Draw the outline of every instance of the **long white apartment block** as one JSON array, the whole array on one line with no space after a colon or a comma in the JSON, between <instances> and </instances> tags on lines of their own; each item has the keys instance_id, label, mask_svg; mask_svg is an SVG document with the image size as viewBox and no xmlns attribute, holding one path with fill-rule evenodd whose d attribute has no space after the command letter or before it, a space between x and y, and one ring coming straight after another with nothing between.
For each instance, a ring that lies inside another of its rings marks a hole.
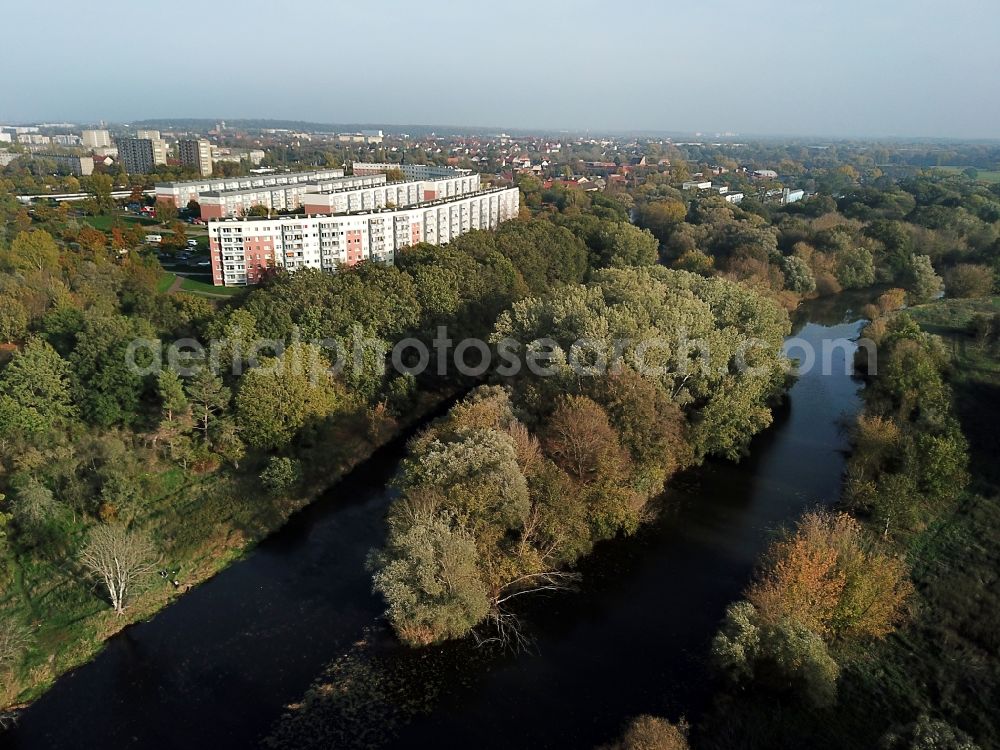
<instances>
[{"instance_id":1,"label":"long white apartment block","mask_svg":"<svg viewBox=\"0 0 1000 750\"><path fill-rule=\"evenodd\" d=\"M214 285L239 286L258 283L271 269L282 268L292 271L304 268L313 268L331 272L367 260L391 263L399 250L421 242L440 245L472 230L496 228L501 222L518 217L519 189L506 187L441 198L406 207L385 208L334 215L303 215L269 218L226 219L208 222L213 280Z\"/></svg>"},{"instance_id":2,"label":"long white apartment block","mask_svg":"<svg viewBox=\"0 0 1000 750\"><path fill-rule=\"evenodd\" d=\"M242 216L255 206L262 206L271 211L291 211L302 207L304 197L309 194L350 191L375 187L386 183L386 174L326 178L305 182L223 190L214 190L201 193L199 197L200 217L207 220Z\"/></svg>"},{"instance_id":3,"label":"long white apartment block","mask_svg":"<svg viewBox=\"0 0 1000 750\"><path fill-rule=\"evenodd\" d=\"M352 163L352 171L355 175L383 173L393 170L397 170L401 172L405 180L411 181L418 180L425 180L472 174L471 170L439 165L417 164L409 164L361 162Z\"/></svg>"},{"instance_id":4,"label":"long white apartment block","mask_svg":"<svg viewBox=\"0 0 1000 750\"><path fill-rule=\"evenodd\" d=\"M355 187L303 194L302 204L306 214L330 214L395 207L411 206L418 203L459 196L477 192L481 189L481 179L479 173L461 174L454 173L443 177L400 182L386 183L382 174L382 183L370 186Z\"/></svg>"},{"instance_id":5,"label":"long white apartment block","mask_svg":"<svg viewBox=\"0 0 1000 750\"><path fill-rule=\"evenodd\" d=\"M190 200L198 201L201 194L210 191L223 191L307 183L344 177L344 170L338 168L300 172L262 174L239 177L221 178L160 183L154 184L156 200L172 201L178 207L185 207Z\"/></svg>"}]
</instances>

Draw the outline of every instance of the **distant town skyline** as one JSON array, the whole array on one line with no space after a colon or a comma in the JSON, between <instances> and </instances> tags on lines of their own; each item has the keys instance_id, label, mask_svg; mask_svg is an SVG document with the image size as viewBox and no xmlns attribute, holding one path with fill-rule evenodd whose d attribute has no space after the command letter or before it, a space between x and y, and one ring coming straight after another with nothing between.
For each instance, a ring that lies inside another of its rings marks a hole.
<instances>
[{"instance_id":1,"label":"distant town skyline","mask_svg":"<svg viewBox=\"0 0 1000 750\"><path fill-rule=\"evenodd\" d=\"M98 13L84 13L78 6L17 4L4 12L9 29L45 28L45 44L39 47L32 34L7 34L0 61L10 72L0 104L0 122L31 121L115 122L192 117L242 118L580 132L650 132L837 137L1000 138L1000 101L995 84L1000 75L1000 5L993 0L958 0L945 4L925 0L877 4L853 0L824 5L773 0L687 5L629 0L611 6L591 0L536 2L512 0L501 7L458 6L438 0L417 4L382 3L375 24L372 6L335 5L307 0L275 10L227 0L204 5L181 1L154 22L123 0L108 0Z\"/></svg>"}]
</instances>

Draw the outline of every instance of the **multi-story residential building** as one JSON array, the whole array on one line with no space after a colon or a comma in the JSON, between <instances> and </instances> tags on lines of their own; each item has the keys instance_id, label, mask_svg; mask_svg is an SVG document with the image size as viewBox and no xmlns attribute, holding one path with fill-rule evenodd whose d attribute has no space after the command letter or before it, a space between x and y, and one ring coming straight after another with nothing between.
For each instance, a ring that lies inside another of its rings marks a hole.
<instances>
[{"instance_id":1,"label":"multi-story residential building","mask_svg":"<svg viewBox=\"0 0 1000 750\"><path fill-rule=\"evenodd\" d=\"M444 177L451 177L457 174L472 174L471 170L461 169L446 166L419 164L371 163L365 162L354 162L352 166L353 174L357 175L383 173L392 170L399 170L406 180L426 180Z\"/></svg>"},{"instance_id":2,"label":"multi-story residential building","mask_svg":"<svg viewBox=\"0 0 1000 750\"><path fill-rule=\"evenodd\" d=\"M211 143L205 139L185 139L178 141L178 157L181 165L197 169L204 178L212 175L212 164Z\"/></svg>"},{"instance_id":3,"label":"multi-story residential building","mask_svg":"<svg viewBox=\"0 0 1000 750\"><path fill-rule=\"evenodd\" d=\"M153 171L155 164L153 141L147 138L127 138L121 137L115 139L115 144L118 150L118 157L128 174L147 174Z\"/></svg>"},{"instance_id":4,"label":"multi-story residential building","mask_svg":"<svg viewBox=\"0 0 1000 750\"><path fill-rule=\"evenodd\" d=\"M94 159L89 156L79 156L59 154L37 153L34 158L47 160L55 163L59 173L83 176L88 176L94 173Z\"/></svg>"},{"instance_id":5,"label":"multi-story residential building","mask_svg":"<svg viewBox=\"0 0 1000 750\"><path fill-rule=\"evenodd\" d=\"M105 130L83 130L81 134L82 145L89 148L103 148L110 147L112 143L109 131Z\"/></svg>"},{"instance_id":6,"label":"multi-story residential building","mask_svg":"<svg viewBox=\"0 0 1000 750\"><path fill-rule=\"evenodd\" d=\"M355 133L340 133L336 135L336 139L341 142L355 143L376 144L382 143L384 139L384 135L382 130L363 130Z\"/></svg>"},{"instance_id":7,"label":"multi-story residential building","mask_svg":"<svg viewBox=\"0 0 1000 750\"><path fill-rule=\"evenodd\" d=\"M210 191L224 191L313 182L344 177L344 170L339 168L301 172L295 172L200 180L160 183L155 184L156 201L172 201L177 207L185 207L190 200L200 201L200 195Z\"/></svg>"},{"instance_id":8,"label":"multi-story residential building","mask_svg":"<svg viewBox=\"0 0 1000 750\"><path fill-rule=\"evenodd\" d=\"M237 286L258 283L271 268L291 269L314 268L332 272L368 259L391 263L402 248L421 242L439 245L474 229L493 229L502 222L517 217L519 209L519 189L504 187L424 202L405 208L386 208L328 216L299 215L273 218L227 219L208 223L213 280L216 285Z\"/></svg>"},{"instance_id":9,"label":"multi-story residential building","mask_svg":"<svg viewBox=\"0 0 1000 750\"><path fill-rule=\"evenodd\" d=\"M201 211L200 217L205 220L242 216L253 207L261 206L271 211L292 210L303 207L306 194L317 194L330 192L350 191L385 184L386 178L384 174L367 176L358 176L318 179L312 182L304 182L227 190L207 191L200 194L199 202Z\"/></svg>"},{"instance_id":10,"label":"multi-story residential building","mask_svg":"<svg viewBox=\"0 0 1000 750\"><path fill-rule=\"evenodd\" d=\"M226 162L237 163L246 160L255 166L259 166L267 154L262 149L247 149L212 146L211 151L211 157L214 162Z\"/></svg>"},{"instance_id":11,"label":"multi-story residential building","mask_svg":"<svg viewBox=\"0 0 1000 750\"><path fill-rule=\"evenodd\" d=\"M150 140L152 145L154 165L166 165L169 149L167 142L161 137L161 133L157 130L140 129L136 131L136 138Z\"/></svg>"},{"instance_id":12,"label":"multi-story residential building","mask_svg":"<svg viewBox=\"0 0 1000 750\"><path fill-rule=\"evenodd\" d=\"M475 192L480 189L480 176L476 174L464 174L433 180L387 183L385 174L377 173L370 175L358 175L304 183L219 191L207 191L200 194L201 218L205 220L242 216L253 207L262 206L270 211L292 210L302 207L307 214L330 214L390 207L401 207L432 200Z\"/></svg>"},{"instance_id":13,"label":"multi-story residential building","mask_svg":"<svg viewBox=\"0 0 1000 750\"><path fill-rule=\"evenodd\" d=\"M151 142L153 153L154 165L166 165L167 163L169 149L166 141L162 139L152 139Z\"/></svg>"},{"instance_id":14,"label":"multi-story residential building","mask_svg":"<svg viewBox=\"0 0 1000 750\"><path fill-rule=\"evenodd\" d=\"M423 202L463 195L479 191L481 187L479 173L461 174L453 171L451 175L440 178L388 183L383 180L379 185L307 193L302 198L302 204L307 214L329 214L378 209L386 207L404 207Z\"/></svg>"}]
</instances>

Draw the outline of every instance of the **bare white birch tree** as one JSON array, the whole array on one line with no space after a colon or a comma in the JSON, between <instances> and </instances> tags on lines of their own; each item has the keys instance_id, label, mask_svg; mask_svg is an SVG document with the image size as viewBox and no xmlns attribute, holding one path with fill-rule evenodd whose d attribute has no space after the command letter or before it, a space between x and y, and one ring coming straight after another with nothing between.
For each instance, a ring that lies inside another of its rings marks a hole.
<instances>
[{"instance_id":1,"label":"bare white birch tree","mask_svg":"<svg viewBox=\"0 0 1000 750\"><path fill-rule=\"evenodd\" d=\"M5 617L0 617L0 674L13 667L20 658L30 642L24 629L12 620Z\"/></svg>"},{"instance_id":2,"label":"bare white birch tree","mask_svg":"<svg viewBox=\"0 0 1000 750\"><path fill-rule=\"evenodd\" d=\"M104 584L108 591L112 607L119 615L123 614L130 595L156 568L158 556L152 544L143 533L130 531L125 526L100 524L90 532L87 543L80 554L80 561L90 573Z\"/></svg>"}]
</instances>

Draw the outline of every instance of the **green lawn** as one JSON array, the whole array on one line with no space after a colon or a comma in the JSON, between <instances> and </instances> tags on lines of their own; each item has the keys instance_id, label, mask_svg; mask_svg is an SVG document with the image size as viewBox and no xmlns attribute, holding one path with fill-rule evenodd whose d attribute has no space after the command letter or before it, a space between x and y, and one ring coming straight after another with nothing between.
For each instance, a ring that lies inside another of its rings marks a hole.
<instances>
[{"instance_id":1,"label":"green lawn","mask_svg":"<svg viewBox=\"0 0 1000 750\"><path fill-rule=\"evenodd\" d=\"M168 272L164 272L159 279L157 283L156 289L158 293L166 293L172 285L176 278L176 274Z\"/></svg>"},{"instance_id":2,"label":"green lawn","mask_svg":"<svg viewBox=\"0 0 1000 750\"><path fill-rule=\"evenodd\" d=\"M990 183L1000 183L1000 170L984 170L976 168L978 173L977 178L978 180ZM933 167L932 170L951 174L957 174L969 167L955 166L941 166Z\"/></svg>"},{"instance_id":3,"label":"green lawn","mask_svg":"<svg viewBox=\"0 0 1000 750\"><path fill-rule=\"evenodd\" d=\"M945 299L909 308L907 312L924 328L933 334L942 335L951 340L960 339L975 313L1000 313L1000 296L992 298L966 299Z\"/></svg>"},{"instance_id":4,"label":"green lawn","mask_svg":"<svg viewBox=\"0 0 1000 750\"><path fill-rule=\"evenodd\" d=\"M184 278L181 287L182 291L200 294L219 296L231 296L240 293L243 289L240 287L218 287L208 283L190 278Z\"/></svg>"},{"instance_id":5,"label":"green lawn","mask_svg":"<svg viewBox=\"0 0 1000 750\"><path fill-rule=\"evenodd\" d=\"M208 296L221 297L227 297L235 295L242 291L243 287L216 287L209 282L183 276L179 291ZM157 292L164 293L168 291L178 277L175 273L164 271L157 283Z\"/></svg>"}]
</instances>

